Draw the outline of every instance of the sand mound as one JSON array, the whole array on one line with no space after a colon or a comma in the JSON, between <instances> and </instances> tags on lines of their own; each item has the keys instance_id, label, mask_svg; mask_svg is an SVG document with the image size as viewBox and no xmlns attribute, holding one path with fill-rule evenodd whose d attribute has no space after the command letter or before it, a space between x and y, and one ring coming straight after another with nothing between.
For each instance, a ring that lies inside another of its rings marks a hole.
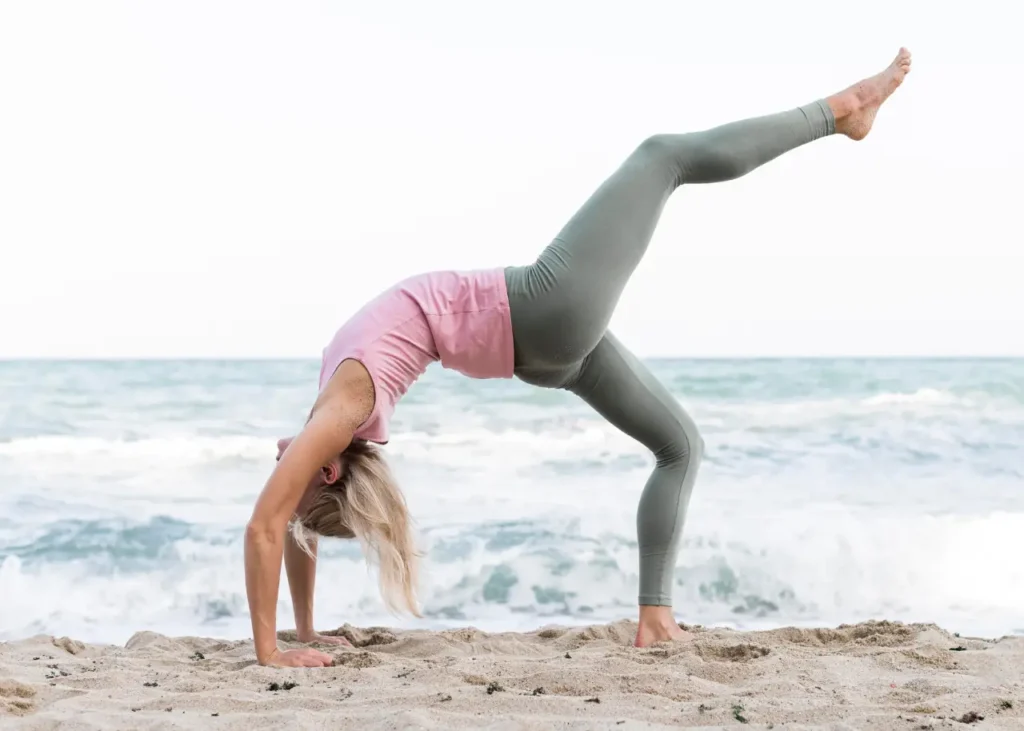
<instances>
[{"instance_id":1,"label":"sand mound","mask_svg":"<svg viewBox=\"0 0 1024 731\"><path fill-rule=\"evenodd\" d=\"M313 670L263 668L255 664L251 644L193 637L173 638L150 632L137 633L122 647L87 645L71 639L40 636L0 646L0 726L18 729L126 729L211 728L233 730L326 728L339 729L644 729L702 727L931 729L958 728L981 722L980 728L1024 728L1024 638L962 639L931 625L872 622L829 629L783 629L752 633L696 628L693 642L637 649L630 646L636 625L627 621L588 627L548 627L527 633L486 633L470 628L433 632L344 626L332 633L348 638L353 648L328 648L337 659L334 668ZM294 634L283 632L282 642L294 645Z\"/></svg>"}]
</instances>

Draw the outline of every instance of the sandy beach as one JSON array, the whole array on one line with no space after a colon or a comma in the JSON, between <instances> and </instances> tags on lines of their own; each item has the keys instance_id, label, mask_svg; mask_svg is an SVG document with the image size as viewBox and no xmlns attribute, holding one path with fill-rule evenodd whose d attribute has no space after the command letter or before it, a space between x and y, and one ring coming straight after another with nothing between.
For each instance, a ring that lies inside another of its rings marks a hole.
<instances>
[{"instance_id":1,"label":"sandy beach","mask_svg":"<svg viewBox=\"0 0 1024 731\"><path fill-rule=\"evenodd\" d=\"M989 640L959 637L933 626L878 622L828 629L780 629L755 633L696 627L694 642L641 649L629 647L636 625L625 622L578 628L550 627L533 632L488 634L470 628L438 632L343 627L334 632L350 639L354 648L335 649L336 667L317 670L275 669L256 666L250 643L139 632L122 647L84 644L73 639L44 635L0 645L0 727L18 729L166 729L170 728L253 729L634 729L691 727L932 729L951 728L1024 728L1024 636Z\"/></svg>"}]
</instances>

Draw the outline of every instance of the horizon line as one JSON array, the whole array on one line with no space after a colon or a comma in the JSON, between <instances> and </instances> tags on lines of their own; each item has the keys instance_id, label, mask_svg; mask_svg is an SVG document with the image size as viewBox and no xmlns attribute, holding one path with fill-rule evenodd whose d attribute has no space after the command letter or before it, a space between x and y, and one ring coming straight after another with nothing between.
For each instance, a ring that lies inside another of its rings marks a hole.
<instances>
[{"instance_id":1,"label":"horizon line","mask_svg":"<svg viewBox=\"0 0 1024 731\"><path fill-rule=\"evenodd\" d=\"M668 355L664 354L638 355L642 360L717 360L721 361L788 360L1024 360L1024 354L1007 354L982 353L978 354L743 354L707 354ZM69 356L0 356L0 363L33 362L58 363L87 362L307 362L319 362L320 356L294 356L290 355L274 356L246 355L221 356L215 355L163 355Z\"/></svg>"}]
</instances>

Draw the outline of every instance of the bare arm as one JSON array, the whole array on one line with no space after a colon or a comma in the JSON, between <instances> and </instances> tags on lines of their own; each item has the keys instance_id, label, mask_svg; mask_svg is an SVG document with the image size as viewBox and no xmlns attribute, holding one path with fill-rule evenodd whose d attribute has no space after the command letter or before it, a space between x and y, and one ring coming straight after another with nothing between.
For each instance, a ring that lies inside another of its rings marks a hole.
<instances>
[{"instance_id":1,"label":"bare arm","mask_svg":"<svg viewBox=\"0 0 1024 731\"><path fill-rule=\"evenodd\" d=\"M299 641L304 642L313 641L315 633L313 619L313 603L315 584L317 552L317 539L315 535L308 536L308 554L298 543L289 530L285 541L284 552L284 562L293 605L296 628ZM275 460L279 461L284 452L292 441L293 437L278 440L278 453Z\"/></svg>"},{"instance_id":2,"label":"bare arm","mask_svg":"<svg viewBox=\"0 0 1024 731\"><path fill-rule=\"evenodd\" d=\"M346 448L351 441L355 425L361 422L363 415L346 408L347 398L332 398L318 406L303 430L286 449L258 499L245 533L245 575L257 660L266 665L277 652L276 627L276 613L282 561L288 521L294 513L311 481L326 461Z\"/></svg>"},{"instance_id":3,"label":"bare arm","mask_svg":"<svg viewBox=\"0 0 1024 731\"><path fill-rule=\"evenodd\" d=\"M294 611L297 634L300 641L310 641L314 638L313 605L315 584L317 543L315 537L311 540L310 547L313 557L306 553L289 533L286 539L284 551L284 560Z\"/></svg>"}]
</instances>

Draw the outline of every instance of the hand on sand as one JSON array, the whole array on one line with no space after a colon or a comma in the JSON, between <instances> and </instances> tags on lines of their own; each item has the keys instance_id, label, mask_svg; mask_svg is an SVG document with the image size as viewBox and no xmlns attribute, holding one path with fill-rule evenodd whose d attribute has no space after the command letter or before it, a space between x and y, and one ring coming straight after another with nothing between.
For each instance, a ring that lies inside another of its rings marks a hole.
<instances>
[{"instance_id":1,"label":"hand on sand","mask_svg":"<svg viewBox=\"0 0 1024 731\"><path fill-rule=\"evenodd\" d=\"M308 633L301 633L297 636L298 642L352 647L351 643L345 637L324 635L314 632Z\"/></svg>"},{"instance_id":2,"label":"hand on sand","mask_svg":"<svg viewBox=\"0 0 1024 731\"><path fill-rule=\"evenodd\" d=\"M333 658L328 654L309 648L282 651L278 649L262 664L275 667L329 667L333 665Z\"/></svg>"}]
</instances>

